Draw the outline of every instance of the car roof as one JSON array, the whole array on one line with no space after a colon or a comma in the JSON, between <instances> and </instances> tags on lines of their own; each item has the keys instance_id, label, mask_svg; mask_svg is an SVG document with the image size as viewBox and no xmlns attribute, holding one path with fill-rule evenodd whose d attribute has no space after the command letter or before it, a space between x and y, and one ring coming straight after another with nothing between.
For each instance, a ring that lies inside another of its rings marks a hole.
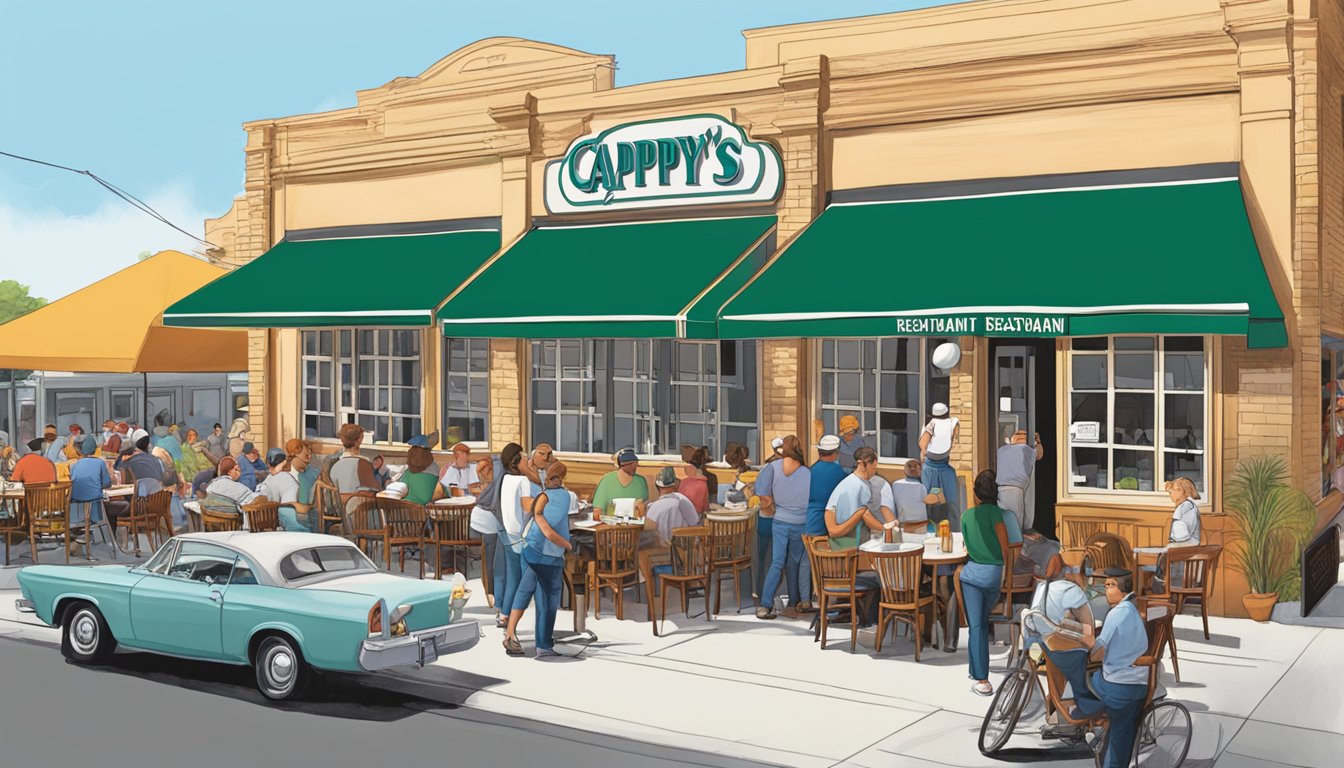
<instances>
[{"instance_id":1,"label":"car roof","mask_svg":"<svg viewBox=\"0 0 1344 768\"><path fill-rule=\"evenodd\" d=\"M320 534L296 532L262 532L232 531L228 532L206 532L181 534L177 538L184 541L200 541L229 547L251 557L256 564L269 570L274 568L282 558L296 551L321 546L331 546L354 547L348 540L334 536Z\"/></svg>"}]
</instances>

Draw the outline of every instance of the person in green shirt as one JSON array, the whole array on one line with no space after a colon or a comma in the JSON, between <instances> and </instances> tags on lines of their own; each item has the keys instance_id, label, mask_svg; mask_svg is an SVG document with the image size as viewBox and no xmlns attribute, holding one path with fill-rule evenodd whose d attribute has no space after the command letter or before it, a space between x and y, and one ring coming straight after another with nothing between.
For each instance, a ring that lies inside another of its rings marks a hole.
<instances>
[{"instance_id":1,"label":"person in green shirt","mask_svg":"<svg viewBox=\"0 0 1344 768\"><path fill-rule=\"evenodd\" d=\"M648 486L645 478L637 474L639 458L632 448L624 448L612 458L618 468L602 477L596 487L593 498L593 506L605 514L611 511L607 508L615 499L632 498L636 500L637 515L642 516L645 503L649 497Z\"/></svg>"},{"instance_id":2,"label":"person in green shirt","mask_svg":"<svg viewBox=\"0 0 1344 768\"><path fill-rule=\"evenodd\" d=\"M968 648L970 675L975 682L971 690L979 695L988 696L994 692L988 678L989 613L1001 594L1004 557L995 529L996 524L1005 524L1005 517L1013 514L998 506L998 488L996 472L985 469L974 480L974 493L980 504L964 512L961 521L963 537L969 560L959 571L968 627Z\"/></svg>"},{"instance_id":3,"label":"person in green shirt","mask_svg":"<svg viewBox=\"0 0 1344 768\"><path fill-rule=\"evenodd\" d=\"M407 456L407 470L399 479L407 485L408 489L405 499L415 504L424 505L429 503L433 499L439 481L435 474L425 471L433 461L432 453L427 447L413 446L408 449Z\"/></svg>"}]
</instances>

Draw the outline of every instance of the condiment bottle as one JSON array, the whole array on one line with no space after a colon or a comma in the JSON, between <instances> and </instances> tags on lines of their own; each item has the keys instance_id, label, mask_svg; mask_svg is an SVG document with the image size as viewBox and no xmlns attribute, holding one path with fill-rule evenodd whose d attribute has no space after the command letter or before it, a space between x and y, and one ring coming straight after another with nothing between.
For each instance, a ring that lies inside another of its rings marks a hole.
<instances>
[{"instance_id":1,"label":"condiment bottle","mask_svg":"<svg viewBox=\"0 0 1344 768\"><path fill-rule=\"evenodd\" d=\"M952 550L952 537L950 529L950 525L947 520L939 521L938 532L940 540L940 548L943 553L950 553Z\"/></svg>"}]
</instances>

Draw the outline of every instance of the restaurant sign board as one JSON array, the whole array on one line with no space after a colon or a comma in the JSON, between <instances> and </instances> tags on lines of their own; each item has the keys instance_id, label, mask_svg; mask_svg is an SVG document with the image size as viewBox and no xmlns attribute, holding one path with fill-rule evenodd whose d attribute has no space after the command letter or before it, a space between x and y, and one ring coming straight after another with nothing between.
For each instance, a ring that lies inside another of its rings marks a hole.
<instances>
[{"instance_id":1,"label":"restaurant sign board","mask_svg":"<svg viewBox=\"0 0 1344 768\"><path fill-rule=\"evenodd\" d=\"M776 149L767 142L750 141L744 129L718 115L704 114L622 124L572 141L564 157L546 164L544 202L549 213L556 214L695 205L774 201L782 187L782 161Z\"/></svg>"}]
</instances>

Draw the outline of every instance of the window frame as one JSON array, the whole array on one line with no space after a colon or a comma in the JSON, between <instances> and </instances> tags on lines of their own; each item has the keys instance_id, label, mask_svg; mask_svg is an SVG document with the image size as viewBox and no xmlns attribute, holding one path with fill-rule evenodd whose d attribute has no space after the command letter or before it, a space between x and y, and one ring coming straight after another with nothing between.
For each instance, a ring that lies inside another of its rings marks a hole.
<instances>
[{"instance_id":1,"label":"window frame","mask_svg":"<svg viewBox=\"0 0 1344 768\"><path fill-rule=\"evenodd\" d=\"M1337 405L1344 394L1344 353L1344 338L1321 333L1322 379L1328 371L1330 376L1329 381L1321 381L1323 408L1320 419L1321 426L1334 430L1332 439L1323 434L1326 443L1322 447L1322 476L1321 480L1322 498L1333 492L1333 474L1344 462L1344 451L1340 450L1339 420L1344 418L1344 410ZM1331 387L1333 396L1326 400L1324 389L1327 385Z\"/></svg>"},{"instance_id":2,"label":"window frame","mask_svg":"<svg viewBox=\"0 0 1344 768\"><path fill-rule=\"evenodd\" d=\"M346 423L355 423L365 427L368 444L405 445L405 440L395 440L395 425L408 418L414 425L406 439L424 432L423 414L425 383L422 329L399 327L328 327L300 329L299 342L298 410L305 439L333 440L338 429ZM330 366L331 381L326 391L331 395L331 412L320 411L324 386L310 384L306 370L309 362ZM418 380L412 385L394 384L393 366L410 361L418 367ZM320 433L314 438L306 438L309 416L319 419L332 418L334 427L329 435ZM396 393L401 390L414 391L418 406L414 414L395 409ZM395 333L405 333L415 340L415 354L395 354ZM372 384L360 381L359 365L366 362L373 364L374 377ZM377 426L371 429L365 422L370 421L384 420L388 440L377 440ZM373 333L373 353L362 351L360 338L363 331ZM374 409L359 409L361 392L372 390ZM318 393L319 411L307 408L307 394L310 390ZM308 334L317 334L316 353L307 351ZM381 410L377 408L379 391L386 391L387 408ZM322 353L322 334L330 334L330 353Z\"/></svg>"},{"instance_id":3,"label":"window frame","mask_svg":"<svg viewBox=\"0 0 1344 768\"><path fill-rule=\"evenodd\" d=\"M1201 482L1196 485L1200 496L1197 505L1204 508L1211 504L1214 481L1215 448L1218 440L1213 419L1213 387L1216 350L1213 337L1207 334L1117 334L1069 337L1064 345L1060 426L1063 446L1060 471L1061 499L1103 501L1167 503L1170 499L1164 488L1166 480L1165 461L1168 453L1200 456L1202 461ZM1074 383L1073 360L1075 354L1106 358L1106 388L1081 390L1076 392L1105 394L1107 422L1103 431L1106 440L1075 443L1072 436ZM1145 446L1114 443L1116 392L1123 394L1149 394L1153 397L1154 421L1151 445ZM1203 397L1203 440L1201 449L1168 448L1166 434L1167 416L1166 399L1168 395ZM1117 388L1115 384L1115 340L1126 338L1153 339L1154 370L1152 389L1127 387ZM1165 378L1166 370L1167 338L1196 337L1201 339L1203 363L1203 387L1198 390L1167 389ZM1115 450L1151 451L1153 458L1153 489L1149 491L1114 489ZM1075 448L1096 448L1105 450L1107 457L1107 488L1096 488L1076 485L1072 482ZM1078 339L1106 339L1106 350L1073 350L1073 343Z\"/></svg>"},{"instance_id":4,"label":"window frame","mask_svg":"<svg viewBox=\"0 0 1344 768\"><path fill-rule=\"evenodd\" d=\"M449 393L450 380L454 377L466 377L467 387L467 403L465 408L456 410L472 413L479 411L470 402L471 383L476 380L483 380L487 395L486 403L482 414L484 423L484 439L478 440L468 439L461 441L474 449L485 449L489 448L491 417L490 386L491 359L490 350L490 339L485 337L446 337L442 339L440 372L441 420L441 428L444 441L448 441L450 404ZM449 365L451 341L467 342L467 351L466 355L468 370L464 373L451 371ZM483 344L485 348L485 371L471 371L472 352L471 348L473 343Z\"/></svg>"},{"instance_id":5,"label":"window frame","mask_svg":"<svg viewBox=\"0 0 1344 768\"><path fill-rule=\"evenodd\" d=\"M842 415L849 412L860 419L860 434L878 453L879 465L898 466L918 457L918 452L911 456L888 456L881 453L881 417L883 413L914 414L916 447L919 433L927 422L932 405L936 400L929 394L933 368L930 357L934 348L943 343L961 343L958 337L928 336L878 336L874 337L828 337L815 339L811 345L814 395L812 399L814 417L824 424L826 411L836 411L836 425ZM873 394L871 406L864 405L863 385L861 379L858 405L827 404L824 383L826 374L850 373L855 370L864 371L862 347L860 347L860 369L839 368L837 355L836 365L825 367L825 348L826 343L847 342L860 343L870 341L874 343ZM883 407L881 402L882 378L883 374L913 377L918 381L919 401L915 410L903 407ZM916 370L898 369L885 370L882 366L882 343L883 339L894 339L903 342L915 342L920 363ZM864 422L864 412L872 412L874 419L872 431L868 430Z\"/></svg>"}]
</instances>

